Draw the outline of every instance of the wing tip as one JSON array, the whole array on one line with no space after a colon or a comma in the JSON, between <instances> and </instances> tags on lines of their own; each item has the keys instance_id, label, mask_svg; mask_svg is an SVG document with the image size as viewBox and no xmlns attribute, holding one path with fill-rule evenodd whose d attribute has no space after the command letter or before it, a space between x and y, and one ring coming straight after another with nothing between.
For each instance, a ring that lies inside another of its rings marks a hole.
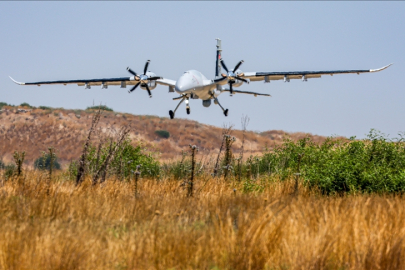
<instances>
[{"instance_id":1,"label":"wing tip","mask_svg":"<svg viewBox=\"0 0 405 270\"><path fill-rule=\"evenodd\" d=\"M26 83L20 82L19 82L15 80L10 76L8 77L15 83L19 85L23 85Z\"/></svg>"},{"instance_id":2,"label":"wing tip","mask_svg":"<svg viewBox=\"0 0 405 270\"><path fill-rule=\"evenodd\" d=\"M389 64L381 68L377 69L371 69L370 72L378 72L383 70L386 69L392 65L394 64L392 63Z\"/></svg>"}]
</instances>

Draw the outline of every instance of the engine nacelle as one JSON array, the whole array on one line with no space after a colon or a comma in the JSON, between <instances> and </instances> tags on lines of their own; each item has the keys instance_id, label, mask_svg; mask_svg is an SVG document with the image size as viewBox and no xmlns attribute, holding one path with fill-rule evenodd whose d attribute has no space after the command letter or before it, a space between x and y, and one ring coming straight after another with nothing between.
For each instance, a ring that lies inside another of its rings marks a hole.
<instances>
[{"instance_id":1,"label":"engine nacelle","mask_svg":"<svg viewBox=\"0 0 405 270\"><path fill-rule=\"evenodd\" d=\"M157 81L149 81L147 84L150 90L151 90L155 89L157 85L156 82ZM146 87L142 86L142 83L140 86L141 89L146 90L147 90Z\"/></svg>"},{"instance_id":2,"label":"engine nacelle","mask_svg":"<svg viewBox=\"0 0 405 270\"><path fill-rule=\"evenodd\" d=\"M236 78L235 83L233 83L233 87L238 87L242 85L243 83L243 81L237 80ZM244 73L239 69L234 72L236 75Z\"/></svg>"},{"instance_id":3,"label":"engine nacelle","mask_svg":"<svg viewBox=\"0 0 405 270\"><path fill-rule=\"evenodd\" d=\"M156 88L157 84L155 80L153 81L149 81L147 84L150 90L152 90ZM149 71L145 74L149 77L154 77L157 75L154 73ZM140 86L141 89L146 90L147 90L146 87L142 86L142 83Z\"/></svg>"},{"instance_id":4,"label":"engine nacelle","mask_svg":"<svg viewBox=\"0 0 405 270\"><path fill-rule=\"evenodd\" d=\"M234 84L233 82L233 87L238 87L242 85L244 83L241 81L236 79L235 82Z\"/></svg>"},{"instance_id":5,"label":"engine nacelle","mask_svg":"<svg viewBox=\"0 0 405 270\"><path fill-rule=\"evenodd\" d=\"M206 99L208 100L203 100L202 103L204 107L209 107L211 104L211 99Z\"/></svg>"}]
</instances>

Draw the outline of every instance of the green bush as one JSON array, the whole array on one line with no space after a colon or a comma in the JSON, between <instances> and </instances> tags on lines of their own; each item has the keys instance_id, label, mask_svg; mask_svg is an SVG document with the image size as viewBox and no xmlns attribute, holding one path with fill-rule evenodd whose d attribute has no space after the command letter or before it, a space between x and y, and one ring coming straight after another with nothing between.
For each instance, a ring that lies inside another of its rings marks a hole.
<instances>
[{"instance_id":1,"label":"green bush","mask_svg":"<svg viewBox=\"0 0 405 270\"><path fill-rule=\"evenodd\" d=\"M46 106L40 106L37 108L44 110L50 110L53 108Z\"/></svg>"},{"instance_id":2,"label":"green bush","mask_svg":"<svg viewBox=\"0 0 405 270\"><path fill-rule=\"evenodd\" d=\"M141 165L141 170L142 175L151 176L158 176L160 172L159 162L154 158L152 154L144 152L142 145L133 146L128 138L124 142L112 158L107 172L111 175L115 175L121 178L129 176L132 171L136 171L137 165ZM101 146L100 151L98 146L91 145L89 148L89 152L87 156L87 164L88 164L90 173L95 173L100 167L106 159L109 151L110 145L107 143Z\"/></svg>"},{"instance_id":3,"label":"green bush","mask_svg":"<svg viewBox=\"0 0 405 270\"><path fill-rule=\"evenodd\" d=\"M31 108L32 106L29 104L25 102L24 102L19 105L22 106L23 106Z\"/></svg>"},{"instance_id":4,"label":"green bush","mask_svg":"<svg viewBox=\"0 0 405 270\"><path fill-rule=\"evenodd\" d=\"M86 110L98 110L100 109L105 111L109 111L113 112L113 109L108 107L105 105L97 105L99 106L95 106L87 107Z\"/></svg>"},{"instance_id":5,"label":"green bush","mask_svg":"<svg viewBox=\"0 0 405 270\"><path fill-rule=\"evenodd\" d=\"M0 170L4 170L4 174L5 180L7 180L15 174L15 172L16 166L13 164L6 165L1 159L0 161Z\"/></svg>"},{"instance_id":6,"label":"green bush","mask_svg":"<svg viewBox=\"0 0 405 270\"><path fill-rule=\"evenodd\" d=\"M41 170L49 170L50 168L51 157L50 156L48 152L45 156L42 156L38 158L34 161L34 168ZM56 158L53 163L53 169L60 170L61 168L60 163L59 163L57 158Z\"/></svg>"},{"instance_id":7,"label":"green bush","mask_svg":"<svg viewBox=\"0 0 405 270\"><path fill-rule=\"evenodd\" d=\"M162 164L161 169L161 174L174 177L174 179L179 180L183 180L190 175L189 174L189 173L191 169L191 160L188 156L187 152L182 152L182 156L181 160L177 160L175 161L170 163L166 163Z\"/></svg>"},{"instance_id":8,"label":"green bush","mask_svg":"<svg viewBox=\"0 0 405 270\"><path fill-rule=\"evenodd\" d=\"M3 107L8 105L8 104L4 102L0 102L0 109L4 108Z\"/></svg>"},{"instance_id":9,"label":"green bush","mask_svg":"<svg viewBox=\"0 0 405 270\"><path fill-rule=\"evenodd\" d=\"M3 173L5 180L9 180L8 179L16 174L16 166L13 164L5 165L3 162L3 165L1 169L4 170L4 175Z\"/></svg>"},{"instance_id":10,"label":"green bush","mask_svg":"<svg viewBox=\"0 0 405 270\"><path fill-rule=\"evenodd\" d=\"M168 131L164 130L157 130L156 129L155 134L162 138L166 138L166 139L170 137L170 133Z\"/></svg>"},{"instance_id":11,"label":"green bush","mask_svg":"<svg viewBox=\"0 0 405 270\"><path fill-rule=\"evenodd\" d=\"M66 177L70 180L75 181L77 176L79 166L79 162L75 160L72 160L69 164L68 169L65 174Z\"/></svg>"},{"instance_id":12,"label":"green bush","mask_svg":"<svg viewBox=\"0 0 405 270\"><path fill-rule=\"evenodd\" d=\"M325 194L334 194L364 192L391 193L401 193L405 191L405 143L401 140L393 141L389 140L373 129L365 140L346 140L330 138L320 145L313 142L309 137L294 143L290 139L286 141L272 152L266 153L260 159L250 166L253 173L262 173L266 172L276 174L282 179L291 178L298 169L299 155L303 155L300 164L301 177L309 187L319 189Z\"/></svg>"}]
</instances>

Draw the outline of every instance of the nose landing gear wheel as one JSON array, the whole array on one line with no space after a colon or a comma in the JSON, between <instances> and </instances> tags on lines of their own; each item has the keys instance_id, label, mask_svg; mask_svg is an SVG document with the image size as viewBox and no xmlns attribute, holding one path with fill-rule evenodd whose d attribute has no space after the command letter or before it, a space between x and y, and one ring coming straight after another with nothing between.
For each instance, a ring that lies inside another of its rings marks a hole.
<instances>
[{"instance_id":1,"label":"nose landing gear wheel","mask_svg":"<svg viewBox=\"0 0 405 270\"><path fill-rule=\"evenodd\" d=\"M190 108L186 108L187 115L188 114L190 114Z\"/></svg>"},{"instance_id":2,"label":"nose landing gear wheel","mask_svg":"<svg viewBox=\"0 0 405 270\"><path fill-rule=\"evenodd\" d=\"M169 111L170 119L173 119L174 117L174 112L171 110Z\"/></svg>"},{"instance_id":3,"label":"nose landing gear wheel","mask_svg":"<svg viewBox=\"0 0 405 270\"><path fill-rule=\"evenodd\" d=\"M228 109L224 110L224 115L227 116L228 116Z\"/></svg>"}]
</instances>

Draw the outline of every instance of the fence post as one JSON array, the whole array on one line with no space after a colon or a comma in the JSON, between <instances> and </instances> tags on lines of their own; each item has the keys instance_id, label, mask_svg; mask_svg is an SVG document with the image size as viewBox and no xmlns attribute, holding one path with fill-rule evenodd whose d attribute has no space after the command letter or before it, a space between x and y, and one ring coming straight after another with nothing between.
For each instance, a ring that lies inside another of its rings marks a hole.
<instances>
[{"instance_id":1,"label":"fence post","mask_svg":"<svg viewBox=\"0 0 405 270\"><path fill-rule=\"evenodd\" d=\"M138 193L138 180L140 175L140 171L139 170L141 166L142 165L137 165L136 167L136 171L134 172L135 176L134 183L134 196L136 197Z\"/></svg>"},{"instance_id":2,"label":"fence post","mask_svg":"<svg viewBox=\"0 0 405 270\"><path fill-rule=\"evenodd\" d=\"M191 146L191 144L190 143L191 153L192 162L191 167L191 173L190 180L188 188L188 196L191 197L193 196L194 180L195 161L195 152L199 150L198 149L196 145Z\"/></svg>"},{"instance_id":3,"label":"fence post","mask_svg":"<svg viewBox=\"0 0 405 270\"><path fill-rule=\"evenodd\" d=\"M302 154L298 154L298 164L297 173L295 173L296 178L295 179L294 194L298 194L298 186L299 176L301 175L300 170L300 166L301 160L304 155L303 152Z\"/></svg>"}]
</instances>

